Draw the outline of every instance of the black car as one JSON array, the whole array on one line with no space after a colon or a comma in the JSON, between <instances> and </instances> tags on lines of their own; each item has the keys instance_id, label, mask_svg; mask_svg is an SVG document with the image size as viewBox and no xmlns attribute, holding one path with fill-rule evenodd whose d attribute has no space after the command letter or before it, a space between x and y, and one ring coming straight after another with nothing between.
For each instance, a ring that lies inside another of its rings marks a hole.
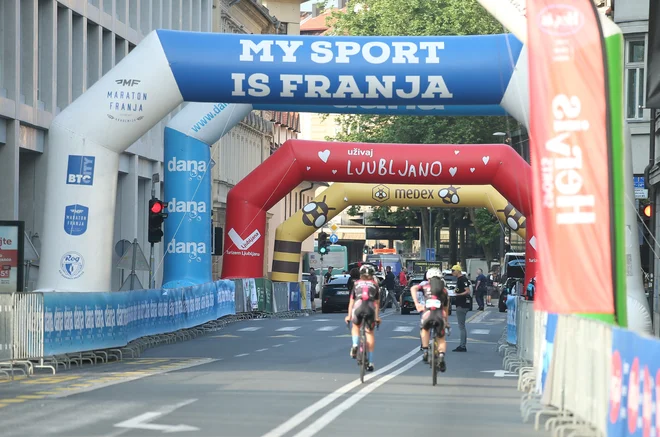
<instances>
[{"instance_id":1,"label":"black car","mask_svg":"<svg viewBox=\"0 0 660 437\"><path fill-rule=\"evenodd\" d=\"M400 298L401 310L401 314L404 315L416 310L410 291L412 286L419 284L425 280L425 275L414 275L409 281L408 285L404 289ZM445 273L444 277L449 295L450 299L450 303L448 311L450 316L452 313L452 309L455 304L455 297L453 294L457 280L450 274Z\"/></svg>"},{"instance_id":2,"label":"black car","mask_svg":"<svg viewBox=\"0 0 660 437\"><path fill-rule=\"evenodd\" d=\"M416 311L415 305L413 300L411 296L411 287L419 284L425 280L424 275L413 275L409 280L408 284L404 288L399 299L401 307L401 314L403 315L408 314L412 311Z\"/></svg>"},{"instance_id":3,"label":"black car","mask_svg":"<svg viewBox=\"0 0 660 437\"><path fill-rule=\"evenodd\" d=\"M347 275L333 275L323 287L321 293L322 305L321 309L323 314L336 311L347 311L349 303L349 295L348 282L351 276Z\"/></svg>"}]
</instances>

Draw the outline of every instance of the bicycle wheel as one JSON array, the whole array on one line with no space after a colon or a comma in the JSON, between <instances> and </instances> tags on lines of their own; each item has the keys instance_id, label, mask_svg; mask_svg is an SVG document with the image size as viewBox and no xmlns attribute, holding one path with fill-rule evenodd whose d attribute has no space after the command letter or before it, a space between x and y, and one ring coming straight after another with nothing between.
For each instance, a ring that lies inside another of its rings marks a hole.
<instances>
[{"instance_id":1,"label":"bicycle wheel","mask_svg":"<svg viewBox=\"0 0 660 437\"><path fill-rule=\"evenodd\" d=\"M437 378L438 366L436 361L437 359L436 351L437 347L436 346L435 329L431 329L431 340L429 346L431 357L432 379L432 384L433 386L437 385Z\"/></svg>"},{"instance_id":2,"label":"bicycle wheel","mask_svg":"<svg viewBox=\"0 0 660 437\"><path fill-rule=\"evenodd\" d=\"M360 378L362 383L364 383L364 378L367 365L367 349L365 329L364 324L365 323L364 319L362 325L360 329L360 348L359 352L360 356Z\"/></svg>"}]
</instances>

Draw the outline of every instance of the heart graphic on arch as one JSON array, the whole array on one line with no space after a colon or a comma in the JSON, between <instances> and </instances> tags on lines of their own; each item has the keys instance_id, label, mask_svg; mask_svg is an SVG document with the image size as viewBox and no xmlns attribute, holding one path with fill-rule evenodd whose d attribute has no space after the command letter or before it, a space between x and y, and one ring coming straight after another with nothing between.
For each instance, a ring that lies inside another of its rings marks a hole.
<instances>
[{"instance_id":1,"label":"heart graphic on arch","mask_svg":"<svg viewBox=\"0 0 660 437\"><path fill-rule=\"evenodd\" d=\"M318 157L326 164L330 156L330 151L326 149L326 150L318 152Z\"/></svg>"},{"instance_id":2,"label":"heart graphic on arch","mask_svg":"<svg viewBox=\"0 0 660 437\"><path fill-rule=\"evenodd\" d=\"M487 165L489 161L490 157L488 156L484 156L483 158L482 156L482 160L485 166L486 165Z\"/></svg>"},{"instance_id":3,"label":"heart graphic on arch","mask_svg":"<svg viewBox=\"0 0 660 437\"><path fill-rule=\"evenodd\" d=\"M458 150L456 150L454 151L455 155L457 155L461 152Z\"/></svg>"},{"instance_id":4,"label":"heart graphic on arch","mask_svg":"<svg viewBox=\"0 0 660 437\"><path fill-rule=\"evenodd\" d=\"M307 166L306 169L308 171L312 168L309 166Z\"/></svg>"},{"instance_id":5,"label":"heart graphic on arch","mask_svg":"<svg viewBox=\"0 0 660 437\"><path fill-rule=\"evenodd\" d=\"M473 172L477 169L473 168L470 168L470 172L474 173Z\"/></svg>"},{"instance_id":6,"label":"heart graphic on arch","mask_svg":"<svg viewBox=\"0 0 660 437\"><path fill-rule=\"evenodd\" d=\"M451 167L449 170L449 172L453 178L457 172L457 167Z\"/></svg>"},{"instance_id":7,"label":"heart graphic on arch","mask_svg":"<svg viewBox=\"0 0 660 437\"><path fill-rule=\"evenodd\" d=\"M335 170L334 168L332 171L333 174L336 174L337 172L336 168Z\"/></svg>"}]
</instances>

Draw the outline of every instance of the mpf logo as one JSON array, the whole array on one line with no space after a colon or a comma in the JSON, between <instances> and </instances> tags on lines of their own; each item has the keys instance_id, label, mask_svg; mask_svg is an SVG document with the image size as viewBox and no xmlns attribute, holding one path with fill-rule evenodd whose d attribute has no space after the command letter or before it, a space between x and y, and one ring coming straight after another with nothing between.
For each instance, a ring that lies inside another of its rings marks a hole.
<instances>
[{"instance_id":1,"label":"mpf logo","mask_svg":"<svg viewBox=\"0 0 660 437\"><path fill-rule=\"evenodd\" d=\"M89 212L89 208L79 204L72 205L65 206L64 230L68 234L74 236L82 235L86 232L87 228Z\"/></svg>"},{"instance_id":2,"label":"mpf logo","mask_svg":"<svg viewBox=\"0 0 660 437\"><path fill-rule=\"evenodd\" d=\"M137 85L141 82L140 80L132 79L119 79L114 81L121 86L126 86L131 87Z\"/></svg>"},{"instance_id":3,"label":"mpf logo","mask_svg":"<svg viewBox=\"0 0 660 437\"><path fill-rule=\"evenodd\" d=\"M200 179L207 170L207 162L200 160L201 161L189 160L178 160L175 155L167 164L168 171L173 172L186 172L190 173L191 177L197 177Z\"/></svg>"},{"instance_id":4,"label":"mpf logo","mask_svg":"<svg viewBox=\"0 0 660 437\"><path fill-rule=\"evenodd\" d=\"M584 26L585 20L581 11L572 5L551 5L541 10L539 17L539 28L545 33L554 36L568 36L577 33Z\"/></svg>"},{"instance_id":5,"label":"mpf logo","mask_svg":"<svg viewBox=\"0 0 660 437\"><path fill-rule=\"evenodd\" d=\"M69 184L91 186L93 185L95 161L95 157L91 156L73 155L69 155L68 161L67 178L66 184Z\"/></svg>"}]
</instances>

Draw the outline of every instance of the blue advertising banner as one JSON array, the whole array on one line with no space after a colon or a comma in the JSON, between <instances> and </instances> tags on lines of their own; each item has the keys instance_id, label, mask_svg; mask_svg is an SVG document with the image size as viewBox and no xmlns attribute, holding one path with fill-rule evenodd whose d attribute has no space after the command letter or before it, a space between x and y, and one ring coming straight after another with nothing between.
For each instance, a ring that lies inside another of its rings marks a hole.
<instances>
[{"instance_id":1,"label":"blue advertising banner","mask_svg":"<svg viewBox=\"0 0 660 437\"><path fill-rule=\"evenodd\" d=\"M517 296L508 295L506 304L507 306L507 343L513 345L517 345L517 316L516 312L517 302Z\"/></svg>"},{"instance_id":2,"label":"blue advertising banner","mask_svg":"<svg viewBox=\"0 0 660 437\"><path fill-rule=\"evenodd\" d=\"M301 309L301 301L300 284L297 282L290 282L289 285L289 310L292 311Z\"/></svg>"},{"instance_id":3,"label":"blue advertising banner","mask_svg":"<svg viewBox=\"0 0 660 437\"><path fill-rule=\"evenodd\" d=\"M347 37L272 35L244 35L156 30L179 90L185 101L263 104L277 104L287 108L289 104L322 105L500 105L523 47L521 42L510 35L436 36L353 36Z\"/></svg>"},{"instance_id":4,"label":"blue advertising banner","mask_svg":"<svg viewBox=\"0 0 660 437\"><path fill-rule=\"evenodd\" d=\"M186 288L119 292L71 293L62 292L44 293L44 355L48 356L92 350L121 347L140 337L165 333L197 326L218 318L235 313L235 285L233 281L222 280Z\"/></svg>"},{"instance_id":5,"label":"blue advertising banner","mask_svg":"<svg viewBox=\"0 0 660 437\"><path fill-rule=\"evenodd\" d=\"M166 128L164 138L164 200L168 205L167 209L168 217L164 222L164 242L166 249L163 272L163 287L169 289L208 283L212 281L211 232L211 164L210 147L202 142L170 128Z\"/></svg>"},{"instance_id":6,"label":"blue advertising banner","mask_svg":"<svg viewBox=\"0 0 660 437\"><path fill-rule=\"evenodd\" d=\"M607 437L643 437L660 435L660 340L648 337L643 337L629 330L617 328L613 328L612 337L612 349Z\"/></svg>"}]
</instances>

